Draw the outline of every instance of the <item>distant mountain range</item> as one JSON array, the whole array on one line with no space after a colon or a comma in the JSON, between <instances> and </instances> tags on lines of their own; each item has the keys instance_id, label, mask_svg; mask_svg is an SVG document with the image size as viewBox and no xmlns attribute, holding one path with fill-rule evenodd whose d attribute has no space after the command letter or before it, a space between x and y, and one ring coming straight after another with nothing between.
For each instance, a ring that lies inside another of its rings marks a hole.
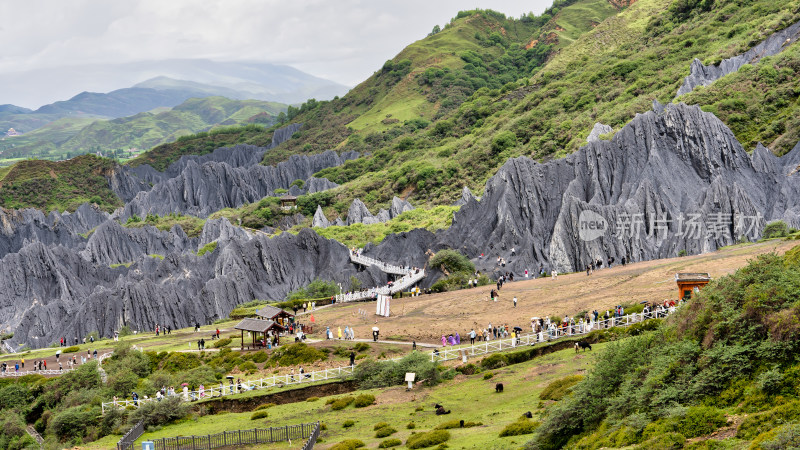
<instances>
[{"instance_id":1,"label":"distant mountain range","mask_svg":"<svg viewBox=\"0 0 800 450\"><path fill-rule=\"evenodd\" d=\"M322 100L344 95L349 88L340 84L311 75L288 66L264 63L222 62L200 59L173 59L157 61L145 61L121 64L100 64L58 67L0 74L0 97L6 103L25 106L30 109L52 103L56 100L70 98L81 92L109 92L131 87L151 88L158 90L183 90L206 91L210 95L221 95L231 98L244 98L274 101L290 104L301 103L310 98Z\"/></svg>"},{"instance_id":2,"label":"distant mountain range","mask_svg":"<svg viewBox=\"0 0 800 450\"><path fill-rule=\"evenodd\" d=\"M109 114L114 106L117 113L131 109L133 104L141 107L152 106L151 99L168 97L146 96L153 89L133 88L113 92L102 97L91 95L84 96L78 102L48 105L50 113L42 114L50 118L63 113L63 116L31 132L15 137L8 137L0 141L1 158L5 160L20 158L63 159L89 152L101 151L105 155L113 153L120 157L134 156L127 152L121 152L132 148L147 150L161 143L174 141L181 136L208 130L214 127L252 123L271 124L279 112L287 110L285 104L255 100L234 100L217 96L188 99L173 108L160 108L110 120L83 114L64 114L71 107L82 104L96 113L103 110ZM135 93L143 93L140 98Z\"/></svg>"}]
</instances>

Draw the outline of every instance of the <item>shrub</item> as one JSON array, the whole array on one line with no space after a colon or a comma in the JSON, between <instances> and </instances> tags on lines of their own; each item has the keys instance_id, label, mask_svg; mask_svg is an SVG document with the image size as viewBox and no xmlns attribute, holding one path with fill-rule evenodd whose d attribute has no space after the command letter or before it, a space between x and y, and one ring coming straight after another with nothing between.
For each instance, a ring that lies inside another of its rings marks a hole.
<instances>
[{"instance_id":1,"label":"shrub","mask_svg":"<svg viewBox=\"0 0 800 450\"><path fill-rule=\"evenodd\" d=\"M355 425L355 422L352 420L346 420L342 425L343 428L349 428Z\"/></svg>"},{"instance_id":2,"label":"shrub","mask_svg":"<svg viewBox=\"0 0 800 450\"><path fill-rule=\"evenodd\" d=\"M506 426L501 432L499 436L501 437L522 435L529 434L533 433L540 424L525 418L512 423Z\"/></svg>"},{"instance_id":3,"label":"shrub","mask_svg":"<svg viewBox=\"0 0 800 450\"><path fill-rule=\"evenodd\" d=\"M494 354L490 356L481 360L481 366L488 369L495 369L503 367L509 364L506 355L502 354Z\"/></svg>"},{"instance_id":4,"label":"shrub","mask_svg":"<svg viewBox=\"0 0 800 450\"><path fill-rule=\"evenodd\" d=\"M676 450L684 448L685 437L679 433L673 432L662 434L654 436L636 447L637 449L658 450Z\"/></svg>"},{"instance_id":5,"label":"shrub","mask_svg":"<svg viewBox=\"0 0 800 450\"><path fill-rule=\"evenodd\" d=\"M257 366L252 362L250 360L238 365L240 371L250 374L257 372L258 370Z\"/></svg>"},{"instance_id":6,"label":"shrub","mask_svg":"<svg viewBox=\"0 0 800 450\"><path fill-rule=\"evenodd\" d=\"M332 410L336 411L341 410L345 408L351 404L354 400L354 398L350 396L346 397L340 398L332 402L331 405Z\"/></svg>"},{"instance_id":7,"label":"shrub","mask_svg":"<svg viewBox=\"0 0 800 450\"><path fill-rule=\"evenodd\" d=\"M251 416L251 420L255 420L265 418L269 417L268 416L268 411L264 410L260 410L262 411L257 411L252 414Z\"/></svg>"},{"instance_id":8,"label":"shrub","mask_svg":"<svg viewBox=\"0 0 800 450\"><path fill-rule=\"evenodd\" d=\"M145 428L152 426L163 425L175 420L185 417L190 412L191 406L185 403L178 397L171 397L158 402L153 402L141 403L138 409L133 412L130 417L130 423L136 423L143 419Z\"/></svg>"},{"instance_id":9,"label":"shrub","mask_svg":"<svg viewBox=\"0 0 800 450\"><path fill-rule=\"evenodd\" d=\"M71 346L66 348L65 348L62 353L74 353L80 351L80 348L77 346Z\"/></svg>"},{"instance_id":10,"label":"shrub","mask_svg":"<svg viewBox=\"0 0 800 450\"><path fill-rule=\"evenodd\" d=\"M364 352L370 349L371 348L369 344L361 342L358 343L353 346L353 350L359 353Z\"/></svg>"},{"instance_id":11,"label":"shrub","mask_svg":"<svg viewBox=\"0 0 800 450\"><path fill-rule=\"evenodd\" d=\"M763 238L766 239L785 237L789 234L789 227L785 222L781 220L777 220L769 223L765 225L762 235Z\"/></svg>"},{"instance_id":12,"label":"shrub","mask_svg":"<svg viewBox=\"0 0 800 450\"><path fill-rule=\"evenodd\" d=\"M759 435L773 429L778 426L790 422L795 422L800 420L800 401L792 401L785 404L777 406L770 410L750 415L744 419L737 432L737 437L743 439L753 439Z\"/></svg>"},{"instance_id":13,"label":"shrub","mask_svg":"<svg viewBox=\"0 0 800 450\"><path fill-rule=\"evenodd\" d=\"M172 373L189 370L203 365L200 359L196 354L191 353L177 352L172 352L163 360L161 368Z\"/></svg>"},{"instance_id":14,"label":"shrub","mask_svg":"<svg viewBox=\"0 0 800 450\"><path fill-rule=\"evenodd\" d=\"M475 271L475 266L468 258L456 250L449 249L445 249L436 253L430 261L430 266L438 268L443 272L447 273L466 272L471 273Z\"/></svg>"},{"instance_id":15,"label":"shrub","mask_svg":"<svg viewBox=\"0 0 800 450\"><path fill-rule=\"evenodd\" d=\"M357 439L346 439L332 446L329 450L352 450L366 446L363 442Z\"/></svg>"},{"instance_id":16,"label":"shrub","mask_svg":"<svg viewBox=\"0 0 800 450\"><path fill-rule=\"evenodd\" d=\"M385 427L389 427L389 423L385 422L380 422L376 424L375 424L373 428L373 431L377 431L378 430Z\"/></svg>"},{"instance_id":17,"label":"shrub","mask_svg":"<svg viewBox=\"0 0 800 450\"><path fill-rule=\"evenodd\" d=\"M484 374L483 379L485 380L489 380L489 379L493 378L494 374L492 372L488 372Z\"/></svg>"},{"instance_id":18,"label":"shrub","mask_svg":"<svg viewBox=\"0 0 800 450\"><path fill-rule=\"evenodd\" d=\"M446 429L461 428L461 420L451 420L438 425L433 429L437 430L442 429ZM482 422L473 422L469 421L464 423L463 428L468 428L482 425Z\"/></svg>"},{"instance_id":19,"label":"shrub","mask_svg":"<svg viewBox=\"0 0 800 450\"><path fill-rule=\"evenodd\" d=\"M268 404L263 404L258 406L255 410L256 411L264 410L273 407L277 405L274 403L266 403Z\"/></svg>"},{"instance_id":20,"label":"shrub","mask_svg":"<svg viewBox=\"0 0 800 450\"><path fill-rule=\"evenodd\" d=\"M354 405L356 408L360 408L364 407L369 406L375 403L375 396L371 394L361 394L356 397L354 401Z\"/></svg>"},{"instance_id":21,"label":"shrub","mask_svg":"<svg viewBox=\"0 0 800 450\"><path fill-rule=\"evenodd\" d=\"M402 441L400 439L392 438L393 439L388 439L383 441L379 444L378 448L389 448L397 446L402 445Z\"/></svg>"},{"instance_id":22,"label":"shrub","mask_svg":"<svg viewBox=\"0 0 800 450\"><path fill-rule=\"evenodd\" d=\"M273 366L294 366L303 364L307 364L326 359L328 354L314 347L309 346L304 343L293 343L295 344L285 345L277 349L272 355L269 360L268 365Z\"/></svg>"},{"instance_id":23,"label":"shrub","mask_svg":"<svg viewBox=\"0 0 800 450\"><path fill-rule=\"evenodd\" d=\"M584 378L580 375L572 375L553 381L546 386L539 395L540 400L552 400L557 401L562 399L566 394L570 392L571 388Z\"/></svg>"},{"instance_id":24,"label":"shrub","mask_svg":"<svg viewBox=\"0 0 800 450\"><path fill-rule=\"evenodd\" d=\"M800 424L793 423L781 426L760 435L753 440L751 448L759 448L765 450L779 450L793 448L800 448Z\"/></svg>"},{"instance_id":25,"label":"shrub","mask_svg":"<svg viewBox=\"0 0 800 450\"><path fill-rule=\"evenodd\" d=\"M376 431L375 437L377 438L381 438L389 436L395 433L397 430L391 427L387 426L381 428Z\"/></svg>"},{"instance_id":26,"label":"shrub","mask_svg":"<svg viewBox=\"0 0 800 450\"><path fill-rule=\"evenodd\" d=\"M414 429L416 428L416 424L413 422L409 422L406 426L407 429Z\"/></svg>"},{"instance_id":27,"label":"shrub","mask_svg":"<svg viewBox=\"0 0 800 450\"><path fill-rule=\"evenodd\" d=\"M354 377L362 389L392 386L404 384L405 373L416 372L418 380L425 380L426 384L430 386L438 384L441 379L437 363L430 361L429 357L419 352L414 352L398 361L366 361L356 366Z\"/></svg>"},{"instance_id":28,"label":"shrub","mask_svg":"<svg viewBox=\"0 0 800 450\"><path fill-rule=\"evenodd\" d=\"M231 344L233 339L229 338L222 338L213 343L212 346L214 348L220 348L225 347Z\"/></svg>"},{"instance_id":29,"label":"shrub","mask_svg":"<svg viewBox=\"0 0 800 450\"><path fill-rule=\"evenodd\" d=\"M100 415L100 408L94 407L77 406L62 411L54 415L52 419L49 421L48 428L62 440L75 437L80 437L84 436L89 427L95 423Z\"/></svg>"},{"instance_id":30,"label":"shrub","mask_svg":"<svg viewBox=\"0 0 800 450\"><path fill-rule=\"evenodd\" d=\"M201 257L207 253L213 253L217 247L217 243L218 242L214 241L205 245L201 248L198 250L197 255Z\"/></svg>"},{"instance_id":31,"label":"shrub","mask_svg":"<svg viewBox=\"0 0 800 450\"><path fill-rule=\"evenodd\" d=\"M406 446L411 449L416 449L428 447L445 442L450 439L450 433L445 430L433 430L428 432L410 435L406 442Z\"/></svg>"},{"instance_id":32,"label":"shrub","mask_svg":"<svg viewBox=\"0 0 800 450\"><path fill-rule=\"evenodd\" d=\"M305 401L310 402L314 402L320 399L318 398L320 397L312 396L314 397L310 397Z\"/></svg>"}]
</instances>

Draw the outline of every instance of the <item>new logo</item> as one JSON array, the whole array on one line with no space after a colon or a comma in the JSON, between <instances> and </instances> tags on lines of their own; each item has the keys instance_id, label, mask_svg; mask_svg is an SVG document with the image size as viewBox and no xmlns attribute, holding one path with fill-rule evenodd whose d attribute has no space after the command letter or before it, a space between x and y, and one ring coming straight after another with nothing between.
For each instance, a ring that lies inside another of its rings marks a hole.
<instances>
[{"instance_id":1,"label":"new logo","mask_svg":"<svg viewBox=\"0 0 800 450\"><path fill-rule=\"evenodd\" d=\"M606 219L601 215L593 211L585 210L580 213L578 224L579 226L579 236L582 241L592 241L604 235L608 227Z\"/></svg>"}]
</instances>

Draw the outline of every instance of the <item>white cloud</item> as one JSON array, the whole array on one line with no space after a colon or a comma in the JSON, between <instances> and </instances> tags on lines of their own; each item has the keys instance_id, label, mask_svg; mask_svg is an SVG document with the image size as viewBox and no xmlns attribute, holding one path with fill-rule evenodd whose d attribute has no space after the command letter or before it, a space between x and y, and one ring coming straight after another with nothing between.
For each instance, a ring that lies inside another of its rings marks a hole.
<instances>
[{"instance_id":1,"label":"white cloud","mask_svg":"<svg viewBox=\"0 0 800 450\"><path fill-rule=\"evenodd\" d=\"M473 0L467 3L454 0L395 0L387 1L365 0L121 0L13 0L0 3L0 15L4 22L0 32L0 73L6 74L67 66L116 63L179 58L204 58L226 61L259 61L290 65L304 71L348 85L355 85L367 77L411 42L423 38L435 24L443 25L460 10L478 7L494 9L514 17L530 11L541 13L553 0ZM37 89L21 79L19 86L0 86L0 104L9 90Z\"/></svg>"}]
</instances>

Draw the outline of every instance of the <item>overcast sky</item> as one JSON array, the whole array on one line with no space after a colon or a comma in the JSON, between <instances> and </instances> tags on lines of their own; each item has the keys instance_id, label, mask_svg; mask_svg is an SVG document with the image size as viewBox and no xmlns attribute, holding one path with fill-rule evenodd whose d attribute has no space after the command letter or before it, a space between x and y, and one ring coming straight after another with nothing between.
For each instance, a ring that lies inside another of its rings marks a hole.
<instances>
[{"instance_id":1,"label":"overcast sky","mask_svg":"<svg viewBox=\"0 0 800 450\"><path fill-rule=\"evenodd\" d=\"M459 11L476 7L493 9L515 17L528 12L541 13L553 0L390 0L80 0L3 0L0 4L0 74L6 75L0 89L0 102L35 107L33 94L27 101L23 91L35 91L37 87L26 84L26 72L85 64L108 64L179 58L203 58L221 61L259 61L289 65L314 75L351 86L361 82L407 45L425 36L435 24L443 25ZM82 90L93 90L91 85Z\"/></svg>"}]
</instances>

